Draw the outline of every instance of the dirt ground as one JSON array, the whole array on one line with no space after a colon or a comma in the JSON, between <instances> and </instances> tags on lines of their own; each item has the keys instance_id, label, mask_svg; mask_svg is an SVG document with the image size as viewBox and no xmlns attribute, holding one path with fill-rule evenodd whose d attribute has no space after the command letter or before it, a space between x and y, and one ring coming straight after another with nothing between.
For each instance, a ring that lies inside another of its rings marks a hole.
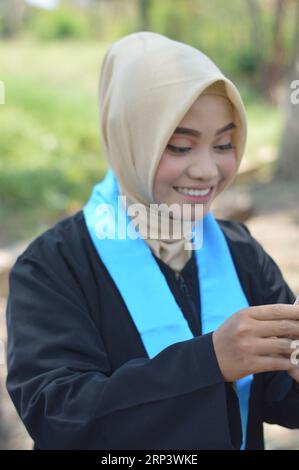
<instances>
[{"instance_id":1,"label":"dirt ground","mask_svg":"<svg viewBox=\"0 0 299 470\"><path fill-rule=\"evenodd\" d=\"M265 185L257 185L248 189L242 189L241 197L250 199L253 209L253 216L245 222L252 234L263 246L279 265L287 281L295 294L299 294L299 213L298 208L299 190L295 185L270 183ZM5 364L0 365L0 420L1 424L0 439L0 449L32 449L32 442L18 417L5 389L5 383L6 371ZM288 430L275 425L265 425L266 449L299 449L299 430ZM5 341L5 298L1 297L0 302L0 340ZM235 202L235 195L233 191L227 194L226 206ZM215 210L215 215L221 216L221 207Z\"/></svg>"}]
</instances>

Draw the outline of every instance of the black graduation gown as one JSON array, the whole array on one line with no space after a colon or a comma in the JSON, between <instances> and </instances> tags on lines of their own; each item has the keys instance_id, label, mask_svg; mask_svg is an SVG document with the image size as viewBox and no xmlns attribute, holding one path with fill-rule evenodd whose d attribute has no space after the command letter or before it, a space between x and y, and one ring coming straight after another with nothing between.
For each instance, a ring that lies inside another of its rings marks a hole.
<instances>
[{"instance_id":1,"label":"black graduation gown","mask_svg":"<svg viewBox=\"0 0 299 470\"><path fill-rule=\"evenodd\" d=\"M169 346L153 358L149 358L120 293L94 248L85 224L83 212L79 211L75 215L63 220L34 240L16 262L10 274L10 287L7 308L8 348L7 354L8 368L7 389L22 420L35 443L35 449L157 449L239 449L242 438L238 400L231 384L224 382L213 347L212 333L201 335L200 314L200 296L194 254L181 272L181 278L177 281L172 270L160 260L156 259L195 337ZM222 228L232 254L240 280L250 305L278 303L293 303L295 298L274 261L251 235L246 226L237 222L218 220ZM294 382L284 371L255 374L251 390L247 435L247 449L263 449L263 421L279 424L291 428L299 428L299 395Z\"/></svg>"}]
</instances>

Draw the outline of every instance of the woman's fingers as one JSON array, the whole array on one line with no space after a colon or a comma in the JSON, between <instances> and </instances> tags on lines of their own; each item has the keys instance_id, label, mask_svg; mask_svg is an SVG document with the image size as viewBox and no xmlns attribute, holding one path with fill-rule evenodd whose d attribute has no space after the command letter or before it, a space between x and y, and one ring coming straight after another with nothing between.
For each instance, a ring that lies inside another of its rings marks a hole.
<instances>
[{"instance_id":1,"label":"woman's fingers","mask_svg":"<svg viewBox=\"0 0 299 470\"><path fill-rule=\"evenodd\" d=\"M290 358L292 352L291 347L292 340L299 338L299 306L284 304L277 304L246 308L239 311L230 317L213 332L213 342L216 355L220 369L225 380L229 382L253 373L275 370L288 370L292 365Z\"/></svg>"},{"instance_id":2,"label":"woman's fingers","mask_svg":"<svg viewBox=\"0 0 299 470\"><path fill-rule=\"evenodd\" d=\"M292 339L286 338L282 338L276 337L278 338L267 338L259 339L255 341L255 354L261 356L272 355L276 355L284 357L290 357L294 350L291 346L292 342Z\"/></svg>"},{"instance_id":3,"label":"woman's fingers","mask_svg":"<svg viewBox=\"0 0 299 470\"><path fill-rule=\"evenodd\" d=\"M289 304L274 304L272 305L263 305L255 307L250 307L250 314L251 318L262 321L273 320L299 320L299 305Z\"/></svg>"},{"instance_id":4,"label":"woman's fingers","mask_svg":"<svg viewBox=\"0 0 299 470\"><path fill-rule=\"evenodd\" d=\"M289 359L282 357L276 356L278 357L266 356L260 356L255 362L255 369L254 373L273 371L288 371L292 369L292 365Z\"/></svg>"},{"instance_id":5,"label":"woman's fingers","mask_svg":"<svg viewBox=\"0 0 299 470\"><path fill-rule=\"evenodd\" d=\"M272 336L283 337L294 339L299 339L299 321L293 320L281 319L283 320L278 320L260 321L255 323L255 331L258 337L268 338Z\"/></svg>"}]
</instances>

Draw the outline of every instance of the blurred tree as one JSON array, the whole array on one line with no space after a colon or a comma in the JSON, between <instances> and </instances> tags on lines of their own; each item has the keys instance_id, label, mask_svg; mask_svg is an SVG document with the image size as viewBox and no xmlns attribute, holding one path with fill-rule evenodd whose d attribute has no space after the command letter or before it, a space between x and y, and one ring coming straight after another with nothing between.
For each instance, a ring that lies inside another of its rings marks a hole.
<instances>
[{"instance_id":1,"label":"blurred tree","mask_svg":"<svg viewBox=\"0 0 299 470\"><path fill-rule=\"evenodd\" d=\"M282 79L287 77L293 68L299 40L299 17L298 8L299 4L298 0L268 0L264 2L260 0L247 0L247 4L251 23L251 42L254 46L256 53L256 65L257 87L260 88L266 99L275 104L277 100L276 90ZM292 21L294 21L294 27L291 27Z\"/></svg>"},{"instance_id":2,"label":"blurred tree","mask_svg":"<svg viewBox=\"0 0 299 470\"><path fill-rule=\"evenodd\" d=\"M288 75L291 74L296 66L296 58L298 57L299 51L299 2L298 0L294 0L296 3L296 10L294 16L295 28L293 45L293 49L290 64L289 63Z\"/></svg>"},{"instance_id":3,"label":"blurred tree","mask_svg":"<svg viewBox=\"0 0 299 470\"><path fill-rule=\"evenodd\" d=\"M22 25L23 25L23 21L27 7L25 0L0 0L0 36L9 38L15 36L19 31Z\"/></svg>"},{"instance_id":4,"label":"blurred tree","mask_svg":"<svg viewBox=\"0 0 299 470\"><path fill-rule=\"evenodd\" d=\"M72 38L81 39L85 39L89 37L90 33L90 23L86 12L80 9L79 5L74 5L70 2L65 2L58 8L50 11L38 9L33 10L30 19L30 33L36 38L40 40L60 40Z\"/></svg>"},{"instance_id":5,"label":"blurred tree","mask_svg":"<svg viewBox=\"0 0 299 470\"><path fill-rule=\"evenodd\" d=\"M140 29L144 31L149 30L150 26L149 14L150 12L151 4L151 0L138 0L139 14Z\"/></svg>"},{"instance_id":6,"label":"blurred tree","mask_svg":"<svg viewBox=\"0 0 299 470\"><path fill-rule=\"evenodd\" d=\"M276 0L274 7L274 14L271 38L270 54L269 58L263 66L263 70L261 76L261 84L262 90L267 99L275 104L276 99L275 94L275 89L280 80L282 79L285 67L285 51L282 33L287 4L287 0Z\"/></svg>"},{"instance_id":7,"label":"blurred tree","mask_svg":"<svg viewBox=\"0 0 299 470\"><path fill-rule=\"evenodd\" d=\"M250 31L251 41L257 51L261 51L263 42L262 31L261 7L258 0L247 0L248 9L251 20L251 26Z\"/></svg>"},{"instance_id":8,"label":"blurred tree","mask_svg":"<svg viewBox=\"0 0 299 470\"><path fill-rule=\"evenodd\" d=\"M286 122L282 136L279 149L278 162L276 170L275 178L281 180L289 180L298 181L299 177L299 167L298 163L299 157L299 102L298 84L295 90L296 100L291 100L291 92L295 92L289 87L288 96L288 106ZM292 77L298 77L299 71L299 48L295 62L295 66L293 72Z\"/></svg>"}]
</instances>

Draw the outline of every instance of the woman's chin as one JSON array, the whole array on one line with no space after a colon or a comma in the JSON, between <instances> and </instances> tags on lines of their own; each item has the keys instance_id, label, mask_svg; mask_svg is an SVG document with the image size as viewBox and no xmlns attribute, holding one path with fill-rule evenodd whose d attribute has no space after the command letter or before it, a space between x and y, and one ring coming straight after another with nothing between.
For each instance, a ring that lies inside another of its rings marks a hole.
<instances>
[{"instance_id":1,"label":"woman's chin","mask_svg":"<svg viewBox=\"0 0 299 470\"><path fill-rule=\"evenodd\" d=\"M173 218L184 221L195 221L203 218L208 212L210 208L210 204L197 204L195 205L193 204L189 206L184 205L184 208L182 205L178 205L177 208L179 210L174 210L172 214L172 218Z\"/></svg>"},{"instance_id":2,"label":"woman's chin","mask_svg":"<svg viewBox=\"0 0 299 470\"><path fill-rule=\"evenodd\" d=\"M212 200L205 203L192 203L184 201L177 199L176 200L169 198L169 201L159 202L155 202L158 206L162 205L165 207L159 209L167 216L168 214L170 218L183 221L195 221L203 218L207 214L210 209L211 204Z\"/></svg>"}]
</instances>

